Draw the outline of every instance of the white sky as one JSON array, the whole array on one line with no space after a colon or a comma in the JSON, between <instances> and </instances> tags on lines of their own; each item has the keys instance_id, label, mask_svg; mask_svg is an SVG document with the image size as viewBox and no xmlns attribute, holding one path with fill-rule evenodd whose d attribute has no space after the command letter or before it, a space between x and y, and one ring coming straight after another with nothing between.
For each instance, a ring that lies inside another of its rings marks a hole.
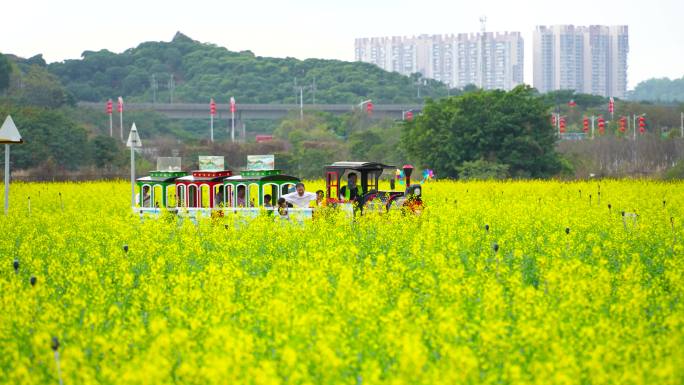
<instances>
[{"instance_id":1,"label":"white sky","mask_svg":"<svg viewBox=\"0 0 684 385\"><path fill-rule=\"evenodd\" d=\"M479 16L486 15L488 31L520 31L525 41L525 82L532 83L532 32L536 25L565 24L585 25L594 24L625 24L629 26L630 46L628 75L630 90L640 81L653 77L679 78L684 75L684 0L614 1L602 0L528 1L482 0L478 1L396 0L350 0L335 2L322 0L216 1L164 1L126 0L106 1L80 0L3 0L0 4L0 51L27 57L42 53L48 62L80 57L82 51L106 48L117 53L146 41L169 41L177 30L196 40L213 43L234 50L250 50L261 56L309 58L330 58L354 60L354 37L475 32L479 30Z\"/></svg>"}]
</instances>

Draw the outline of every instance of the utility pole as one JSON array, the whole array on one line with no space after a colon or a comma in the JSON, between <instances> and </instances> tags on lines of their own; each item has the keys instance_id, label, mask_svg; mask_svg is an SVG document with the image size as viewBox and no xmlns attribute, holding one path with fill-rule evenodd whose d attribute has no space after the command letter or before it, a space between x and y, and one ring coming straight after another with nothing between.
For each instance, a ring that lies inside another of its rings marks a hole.
<instances>
[{"instance_id":1,"label":"utility pole","mask_svg":"<svg viewBox=\"0 0 684 385\"><path fill-rule=\"evenodd\" d=\"M168 81L169 98L170 102L170 104L173 104L173 95L175 88L175 83L174 76L172 73Z\"/></svg>"},{"instance_id":2,"label":"utility pole","mask_svg":"<svg viewBox=\"0 0 684 385\"><path fill-rule=\"evenodd\" d=\"M156 104L156 95L158 86L157 84L156 75L154 74L152 74L151 79L151 86L153 94L153 104Z\"/></svg>"},{"instance_id":3,"label":"utility pole","mask_svg":"<svg viewBox=\"0 0 684 385\"><path fill-rule=\"evenodd\" d=\"M294 84L295 95L295 99L296 101L298 97L299 98L300 110L300 120L304 121L303 120L303 86L297 86L297 80L296 76L294 80L295 86ZM296 94L298 93L299 95Z\"/></svg>"},{"instance_id":4,"label":"utility pole","mask_svg":"<svg viewBox=\"0 0 684 385\"><path fill-rule=\"evenodd\" d=\"M637 141L636 140L636 123L637 115L635 114L633 114L633 120L632 124L633 128L633 140Z\"/></svg>"},{"instance_id":5,"label":"utility pole","mask_svg":"<svg viewBox=\"0 0 684 385\"><path fill-rule=\"evenodd\" d=\"M312 90L312 104L316 105L315 93L316 95L316 78L314 75L313 79Z\"/></svg>"},{"instance_id":6,"label":"utility pole","mask_svg":"<svg viewBox=\"0 0 684 385\"><path fill-rule=\"evenodd\" d=\"M593 114L591 117L591 139L594 139L595 125L594 126L595 118L596 118Z\"/></svg>"}]
</instances>

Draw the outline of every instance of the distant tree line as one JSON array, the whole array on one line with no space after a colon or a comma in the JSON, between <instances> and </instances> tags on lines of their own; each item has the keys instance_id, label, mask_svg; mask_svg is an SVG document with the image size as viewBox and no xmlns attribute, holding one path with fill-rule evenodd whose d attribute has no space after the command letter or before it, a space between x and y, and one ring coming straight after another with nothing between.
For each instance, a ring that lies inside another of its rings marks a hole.
<instances>
[{"instance_id":1,"label":"distant tree line","mask_svg":"<svg viewBox=\"0 0 684 385\"><path fill-rule=\"evenodd\" d=\"M49 72L57 76L76 99L86 101L101 101L121 95L135 101L151 101L170 102L172 95L174 101L193 102L207 102L211 96L225 102L232 95L241 103L296 103L301 86L307 103L340 103L356 103L369 98L379 103L419 102L418 96L439 97L450 92L443 83L422 78L419 74L410 77L384 71L373 64L333 60L256 57L251 51L234 52L222 47L197 42L178 32L171 42L145 42L118 55L106 50L83 52L81 59L52 63L47 66Z\"/></svg>"},{"instance_id":2,"label":"distant tree line","mask_svg":"<svg viewBox=\"0 0 684 385\"><path fill-rule=\"evenodd\" d=\"M646 101L655 102L676 103L674 102L684 103L684 75L683 77L678 79L660 78L655 78L640 82L633 91L629 92L628 99L635 101Z\"/></svg>"}]
</instances>

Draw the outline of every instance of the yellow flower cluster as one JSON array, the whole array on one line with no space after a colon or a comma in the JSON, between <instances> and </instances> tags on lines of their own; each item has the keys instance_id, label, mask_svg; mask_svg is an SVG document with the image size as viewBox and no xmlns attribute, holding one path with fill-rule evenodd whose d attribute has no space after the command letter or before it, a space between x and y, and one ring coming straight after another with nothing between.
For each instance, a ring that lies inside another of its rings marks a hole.
<instances>
[{"instance_id":1,"label":"yellow flower cluster","mask_svg":"<svg viewBox=\"0 0 684 385\"><path fill-rule=\"evenodd\" d=\"M10 215L0 217L0 383L23 384L58 383L57 357L51 348L52 337L59 338L58 359L64 384L433 384L484 383L632 384L683 383L684 372L684 183L605 180L567 183L555 181L499 182L430 182L424 185L425 210L418 216L398 212L373 213L354 219L332 214L304 223L276 221L266 215L248 220L230 215L195 222L166 215L154 220L130 213L130 189L126 182L12 184ZM310 191L321 186L321 180L306 184Z\"/></svg>"}]
</instances>

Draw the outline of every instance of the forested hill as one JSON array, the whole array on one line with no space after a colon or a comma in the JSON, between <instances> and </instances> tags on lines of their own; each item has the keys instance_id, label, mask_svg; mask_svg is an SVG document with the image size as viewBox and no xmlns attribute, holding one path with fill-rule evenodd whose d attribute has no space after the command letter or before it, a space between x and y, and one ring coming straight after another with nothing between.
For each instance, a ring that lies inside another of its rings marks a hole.
<instances>
[{"instance_id":1,"label":"forested hill","mask_svg":"<svg viewBox=\"0 0 684 385\"><path fill-rule=\"evenodd\" d=\"M629 97L631 100L638 101L664 102L667 103L684 103L684 75L681 79L658 78L649 79L638 84L633 91L630 92Z\"/></svg>"},{"instance_id":2,"label":"forested hill","mask_svg":"<svg viewBox=\"0 0 684 385\"><path fill-rule=\"evenodd\" d=\"M416 102L419 83L421 99L427 96L441 96L447 93L445 86L439 82L387 72L371 64L333 60L258 57L249 51L234 52L222 47L193 40L178 32L170 42L146 42L119 54L105 50L84 52L81 59L48 64L48 70L57 76L75 98L84 101L101 101L121 95L129 101L145 101L152 102L156 95L156 102L170 102L172 89L174 102L207 102L211 96L224 103L232 95L241 103L296 103L295 79L298 86L304 86L304 103L313 103L314 93L312 89L315 80L315 103L357 103L365 99L371 99L377 103L393 103Z\"/></svg>"}]
</instances>

